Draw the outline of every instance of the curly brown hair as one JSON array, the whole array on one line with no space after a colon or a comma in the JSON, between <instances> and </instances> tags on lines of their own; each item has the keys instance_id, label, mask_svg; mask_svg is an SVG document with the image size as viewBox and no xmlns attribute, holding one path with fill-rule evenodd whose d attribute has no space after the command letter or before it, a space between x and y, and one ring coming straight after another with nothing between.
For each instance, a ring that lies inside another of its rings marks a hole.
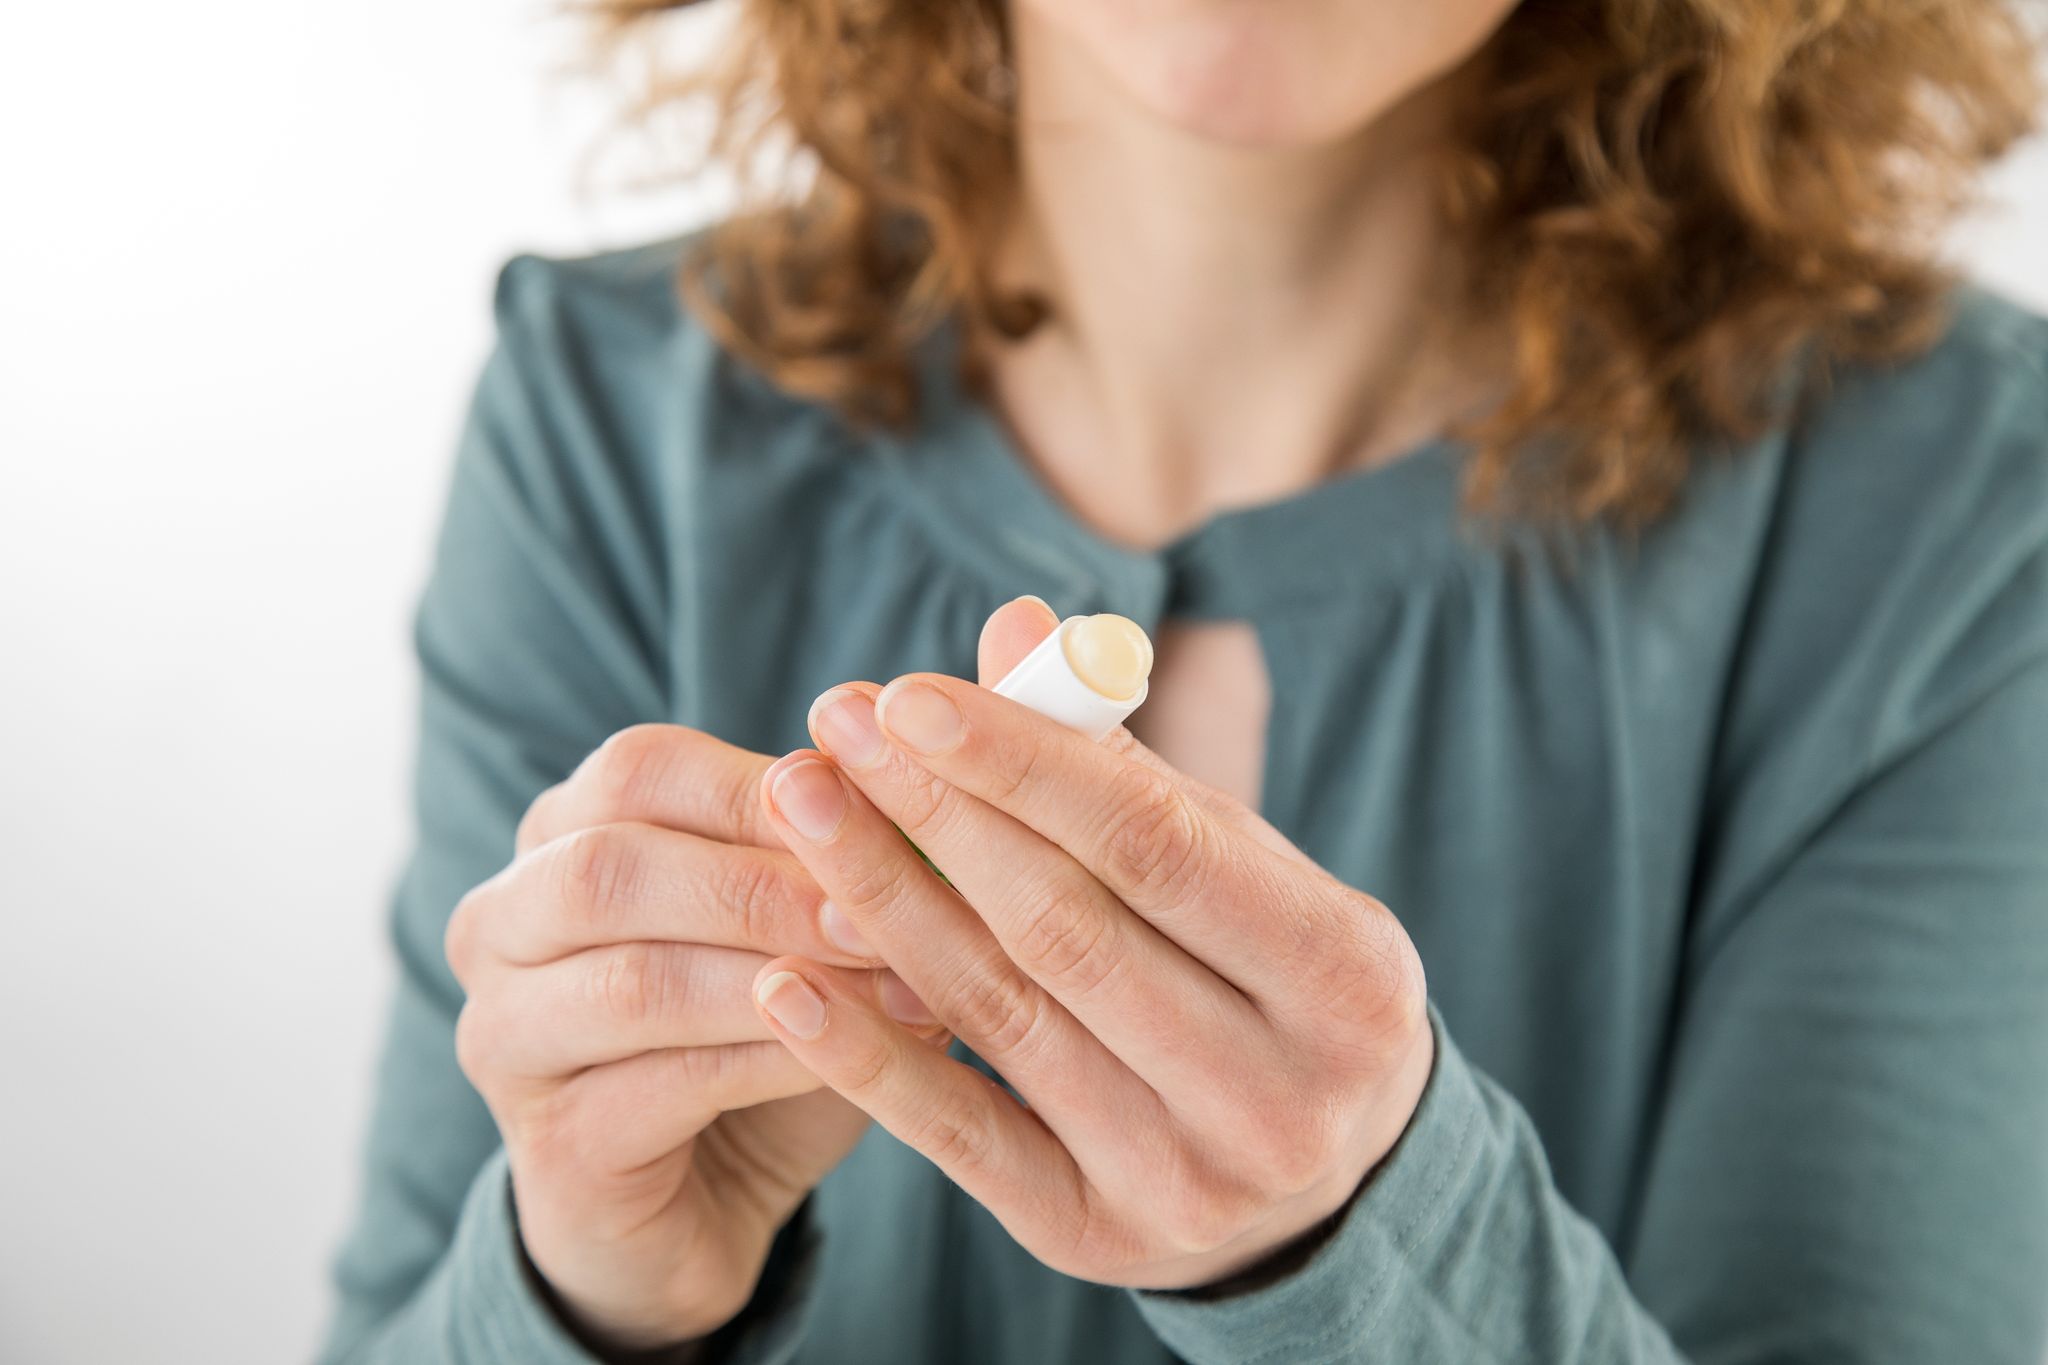
<instances>
[{"instance_id":1,"label":"curly brown hair","mask_svg":"<svg viewBox=\"0 0 2048 1365\"><path fill-rule=\"evenodd\" d=\"M1459 433L1473 444L1467 496L1473 508L1544 505L1571 517L1646 521L1668 506L1702 440L1751 436L1784 417L1791 383L1836 359L1878 363L1906 357L1940 335L1950 281L1936 257L1940 231L1967 202L1980 168L2032 128L2038 96L2036 39L2014 7L1991 0L1523 0L1483 50L1490 97L1469 115L1443 181L1444 209L1468 245L1470 289L1503 324L1512 372L1502 401ZM709 95L717 115L708 151L726 166L749 167L782 137L809 156L816 170L798 199L742 211L712 230L681 276L688 303L726 346L789 392L829 403L857 422L903 425L916 416L916 345L947 316L963 318L965 379L977 383L986 337L1021 337L1046 315L1044 302L998 291L988 275L997 215L1015 187L1013 121L1003 0L747 0L715 65L656 78L648 103ZM693 0L591 0L614 40Z\"/></svg>"}]
</instances>

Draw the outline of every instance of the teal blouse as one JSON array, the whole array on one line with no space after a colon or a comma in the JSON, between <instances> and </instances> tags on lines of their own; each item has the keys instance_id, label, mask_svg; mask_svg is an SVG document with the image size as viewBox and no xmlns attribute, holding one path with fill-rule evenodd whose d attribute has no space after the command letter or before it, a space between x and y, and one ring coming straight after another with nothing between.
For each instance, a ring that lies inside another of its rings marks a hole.
<instances>
[{"instance_id":1,"label":"teal blouse","mask_svg":"<svg viewBox=\"0 0 2048 1365\"><path fill-rule=\"evenodd\" d=\"M521 810L611 732L642 720L677 721L771 754L805 744L805 706L829 684L929 668L971 675L979 623L1002 600L1035 591L1060 611L1250 621L1275 671L1262 811L1325 867L1397 911L1426 963L1439 1052L1406 1135L1313 1256L1270 1284L1226 1296L1129 1292L1043 1268L921 1158L875 1129L781 1234L759 1293L712 1354L749 1365L1101 1362L2040 1361L2048 1339L2048 324L1986 294L1960 291L1947 337L1926 356L1887 371L1839 370L1783 428L1741 450L1702 450L1677 512L1636 537L1599 527L1556 538L1462 528L1455 505L1464 450L1448 440L1270 503L1225 511L1155 552L1111 543L1078 522L953 376L946 332L926 349L927 406L908 436L863 433L736 366L676 304L677 241L583 260L512 260L497 285L498 342L477 386L415 632L422 680L415 841L390 918L399 963L354 1227L338 1257L328 1362L582 1362L523 1260L499 1137L451 1047L460 996L440 949L457 898L506 863Z\"/></svg>"}]
</instances>

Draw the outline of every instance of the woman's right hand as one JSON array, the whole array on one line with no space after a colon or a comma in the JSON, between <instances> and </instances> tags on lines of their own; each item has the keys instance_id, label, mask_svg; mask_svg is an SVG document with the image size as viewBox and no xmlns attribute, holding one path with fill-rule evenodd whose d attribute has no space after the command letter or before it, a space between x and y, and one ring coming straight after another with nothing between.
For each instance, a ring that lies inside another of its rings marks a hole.
<instances>
[{"instance_id":1,"label":"woman's right hand","mask_svg":"<svg viewBox=\"0 0 2048 1365\"><path fill-rule=\"evenodd\" d=\"M750 1298L777 1230L865 1130L866 1116L817 1082L770 1033L751 1002L752 980L768 959L788 952L860 969L883 1008L940 1040L945 1036L914 996L824 907L816 883L762 821L756 791L770 759L681 726L645 725L620 732L535 802L521 823L513 863L458 904L446 933L447 958L468 995L455 1034L460 1065L489 1106L506 1144L525 1251L587 1338L629 1350L702 1337L732 1318Z\"/></svg>"}]
</instances>

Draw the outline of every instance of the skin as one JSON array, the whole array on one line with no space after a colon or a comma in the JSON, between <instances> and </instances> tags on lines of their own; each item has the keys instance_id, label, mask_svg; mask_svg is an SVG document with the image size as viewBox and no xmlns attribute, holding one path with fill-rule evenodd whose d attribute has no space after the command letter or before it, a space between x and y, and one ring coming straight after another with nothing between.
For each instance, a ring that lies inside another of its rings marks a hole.
<instances>
[{"instance_id":1,"label":"skin","mask_svg":"<svg viewBox=\"0 0 2048 1365\"><path fill-rule=\"evenodd\" d=\"M1445 133L1462 100L1485 91L1486 73L1474 56L1511 7L1505 0L1451 0L1424 6L1308 0L1016 0L1011 13L1018 84L1019 203L998 253L998 278L1053 300L1052 320L1019 345L989 345L992 398L1039 477L1079 519L1113 541L1154 548L1225 508L1286 498L1338 473L1387 462L1499 394L1502 344L1483 320L1459 316L1462 281L1432 193ZM1243 621L1164 621L1157 630L1150 700L1130 722L1136 734L1180 769L1254 806L1259 801L1270 685L1261 646Z\"/></svg>"},{"instance_id":2,"label":"skin","mask_svg":"<svg viewBox=\"0 0 2048 1365\"><path fill-rule=\"evenodd\" d=\"M594 1341L641 1347L703 1335L733 1315L750 1296L774 1234L817 1180L846 1154L866 1126L865 1117L828 1091L779 1044L747 1003L750 986L772 954L794 950L848 969L837 983L913 1021L930 1019L903 988L827 938L819 888L770 833L752 797L769 760L682 727L640 726L617 735L535 803L520 826L514 862L459 902L446 933L446 954L468 996L455 1033L459 1064L489 1106L507 1149L526 1252L574 1320Z\"/></svg>"},{"instance_id":3,"label":"skin","mask_svg":"<svg viewBox=\"0 0 2048 1365\"><path fill-rule=\"evenodd\" d=\"M1208 639L1168 623L1141 724L1157 751L1122 729L1093 745L972 683L930 674L832 688L811 711L814 748L770 759L678 726L640 726L614 737L526 815L513 864L465 898L449 923L447 954L467 994L457 1054L505 1136L526 1252L579 1332L598 1346L645 1347L704 1336L746 1304L775 1232L874 1119L931 1159L1049 1266L1106 1284L1159 1287L1205 1284L1271 1256L1342 1205L1403 1132L1433 1063L1421 963L1387 907L1322 871L1247 807L1264 707L1258 650L1246 633ZM1128 544L1155 544L1222 507L1285 496L1430 435L1483 391L1484 341L1437 308L1455 274L1422 187L1479 47L1507 0L1465 0L1426 8L1300 0L1018 0L1013 13L1020 98L1021 201L998 271L1053 298L1057 323L992 358L993 397L1045 481L1085 521ZM980 678L991 683L1055 624L1043 604L1020 598L993 615L983 633ZM953 1032L997 1066L1030 1108L943 1054ZM933 877L891 821L949 873L957 891ZM961 728L935 743L927 723L950 713Z\"/></svg>"},{"instance_id":4,"label":"skin","mask_svg":"<svg viewBox=\"0 0 2048 1365\"><path fill-rule=\"evenodd\" d=\"M855 682L827 691L811 708L814 749L781 757L762 779L763 808L777 834L911 988L1026 1099L1028 1109L980 1073L920 1043L864 999L858 977L796 954L765 963L754 985L762 1015L803 1065L957 1182L1048 1267L1101 1283L1150 1288L1194 1286L1233 1274L1283 1247L1342 1205L1403 1132L1434 1060L1421 962L1387 908L1331 877L1244 805L1179 773L1121 729L1094 743L985 688L939 674L909 674L884 687ZM1039 602L1011 603L1004 629L1044 634L1057 622ZM953 879L948 889L897 836L892 821Z\"/></svg>"},{"instance_id":5,"label":"skin","mask_svg":"<svg viewBox=\"0 0 2048 1365\"><path fill-rule=\"evenodd\" d=\"M525 1250L579 1329L594 1343L633 1350L704 1336L739 1311L751 1295L775 1232L868 1127L867 1115L831 1091L779 1042L750 999L771 958L795 952L903 1027L921 1045L943 1047L951 1037L842 914L828 911L820 885L784 847L757 795L774 760L682 726L642 725L620 732L532 804L519 826L513 863L460 901L446 930L445 953L467 995L455 1034L459 1063L488 1105L506 1143ZM991 618L979 646L980 677L993 683L1043 636L1035 615L1017 620L1018 603Z\"/></svg>"},{"instance_id":6,"label":"skin","mask_svg":"<svg viewBox=\"0 0 2048 1365\"><path fill-rule=\"evenodd\" d=\"M1427 6L1323 0L1017 0L1012 21L1018 92L1019 200L994 268L1003 283L1049 296L1052 318L1020 344L989 347L993 398L1040 475L1086 523L1125 544L1157 546L1225 507L1284 498L1344 470L1388 460L1496 395L1499 343L1478 320L1458 316L1461 280L1439 217L1435 182L1451 120L1487 77L1471 56L1512 7L1504 0L1448 0Z\"/></svg>"}]
</instances>

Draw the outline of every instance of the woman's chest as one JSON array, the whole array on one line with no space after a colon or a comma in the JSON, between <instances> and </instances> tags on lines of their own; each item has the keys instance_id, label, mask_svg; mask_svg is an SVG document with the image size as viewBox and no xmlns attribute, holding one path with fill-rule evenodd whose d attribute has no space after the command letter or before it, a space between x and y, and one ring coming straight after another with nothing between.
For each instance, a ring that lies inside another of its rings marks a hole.
<instances>
[{"instance_id":1,"label":"woman's chest","mask_svg":"<svg viewBox=\"0 0 2048 1365\"><path fill-rule=\"evenodd\" d=\"M1155 662L1146 704L1126 722L1131 732L1174 767L1257 809L1260 802L1271 694L1268 666L1254 627L1245 621L1167 621L1155 633Z\"/></svg>"}]
</instances>

